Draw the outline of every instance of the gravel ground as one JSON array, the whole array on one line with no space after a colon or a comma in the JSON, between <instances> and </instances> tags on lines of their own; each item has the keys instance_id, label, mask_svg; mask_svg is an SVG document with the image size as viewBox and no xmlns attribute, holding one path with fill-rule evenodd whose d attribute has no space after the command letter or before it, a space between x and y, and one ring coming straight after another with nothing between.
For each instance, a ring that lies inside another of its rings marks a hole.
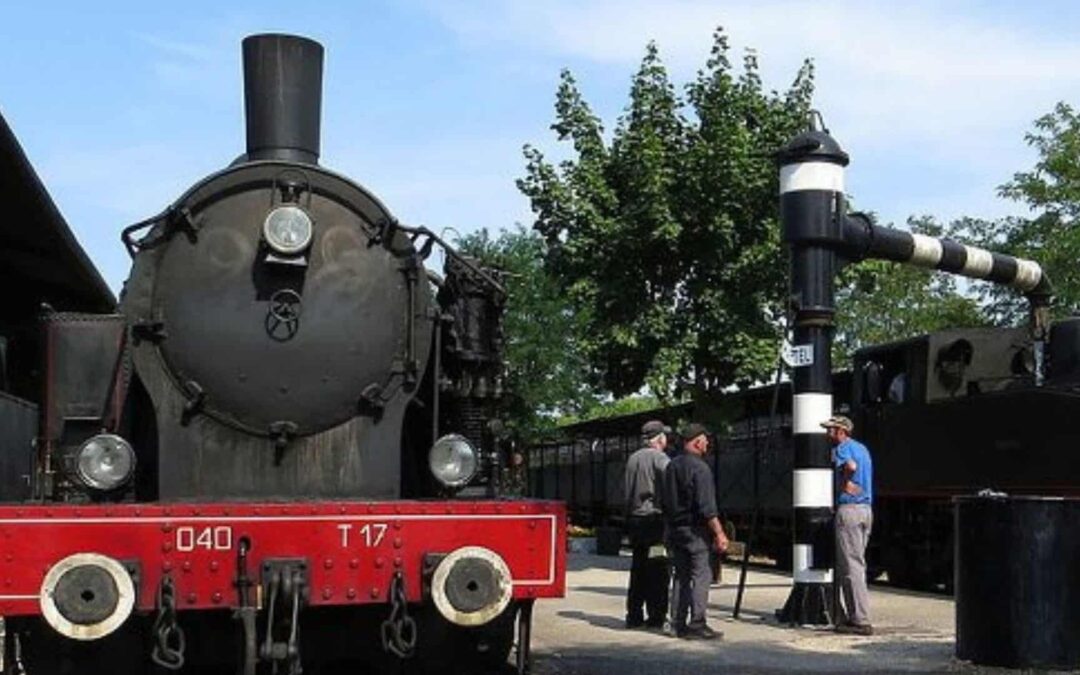
<instances>
[{"instance_id":1,"label":"gravel ground","mask_svg":"<svg viewBox=\"0 0 1080 675\"><path fill-rule=\"evenodd\" d=\"M712 587L708 619L712 627L725 633L723 641L687 642L644 630L626 631L623 624L629 558L574 554L569 559L568 596L562 600L537 602L534 627L534 674L539 675L590 674L667 675L714 673L1016 673L1008 670L977 668L954 659L954 604L950 598L872 586L871 599L875 633L872 637L841 636L825 629L793 629L776 623L773 611L782 606L791 586L790 576L759 570L750 571L740 620L731 619L738 576L737 567L725 566L722 585Z\"/></svg>"}]
</instances>

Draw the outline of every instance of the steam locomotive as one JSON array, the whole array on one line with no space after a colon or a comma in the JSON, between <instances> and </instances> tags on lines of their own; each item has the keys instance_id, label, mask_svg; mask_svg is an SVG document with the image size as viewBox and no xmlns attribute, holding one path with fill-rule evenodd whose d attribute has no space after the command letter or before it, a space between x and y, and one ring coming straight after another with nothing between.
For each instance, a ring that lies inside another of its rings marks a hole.
<instances>
[{"instance_id":1,"label":"steam locomotive","mask_svg":"<svg viewBox=\"0 0 1080 675\"><path fill-rule=\"evenodd\" d=\"M201 180L159 214L122 231L134 263L118 304L73 238L7 127L0 123L0 181L11 218L0 221L0 277L7 292L0 319L0 671L17 673L326 672L343 664L407 663L420 670L479 671L505 664L516 642L518 671L527 667L532 602L565 593L565 509L560 503L505 498L502 481L505 462L497 413L502 390L501 319L505 295L497 272L457 253L426 228L403 225L369 190L318 165L323 48L311 39L261 34L243 40L248 150L226 168ZM443 276L423 266L435 245L447 252Z\"/></svg>"},{"instance_id":2,"label":"steam locomotive","mask_svg":"<svg viewBox=\"0 0 1080 675\"><path fill-rule=\"evenodd\" d=\"M869 572L901 587L948 592L953 586L953 522L951 497L988 490L1010 494L1073 497L1080 495L1080 458L1074 453L1080 434L1071 422L1080 410L1080 319L1072 318L1053 323L1046 345L1038 345L1027 328L956 328L863 349L855 353L850 369L832 374L836 405L854 419L856 437L868 445L875 460L875 514L868 556ZM637 449L641 424L649 419L706 421L716 433L714 449L707 458L714 471L718 504L731 536L752 543L753 554L774 558L782 568L791 566L793 448L790 387L785 381L778 390L766 385L663 409L576 424L561 430L560 435L530 449L530 494L567 499L574 521L617 526L623 510L622 473L627 455ZM1036 360L1043 357L1046 377L1037 377Z\"/></svg>"}]
</instances>

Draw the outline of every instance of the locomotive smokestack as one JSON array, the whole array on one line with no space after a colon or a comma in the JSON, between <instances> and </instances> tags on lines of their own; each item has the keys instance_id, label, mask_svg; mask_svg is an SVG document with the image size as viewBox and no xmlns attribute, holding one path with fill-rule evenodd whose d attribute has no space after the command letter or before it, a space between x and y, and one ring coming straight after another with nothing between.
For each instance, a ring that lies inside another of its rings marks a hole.
<instances>
[{"instance_id":1,"label":"locomotive smokestack","mask_svg":"<svg viewBox=\"0 0 1080 675\"><path fill-rule=\"evenodd\" d=\"M313 40L296 36L272 34L248 36L242 42L244 69L247 148L247 161L275 159L317 164L320 148L320 131L323 47Z\"/></svg>"}]
</instances>

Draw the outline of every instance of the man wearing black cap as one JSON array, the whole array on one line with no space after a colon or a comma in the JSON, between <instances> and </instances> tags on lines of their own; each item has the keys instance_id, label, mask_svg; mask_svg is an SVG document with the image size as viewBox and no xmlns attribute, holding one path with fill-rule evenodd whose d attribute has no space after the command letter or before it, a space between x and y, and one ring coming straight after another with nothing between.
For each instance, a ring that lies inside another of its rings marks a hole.
<instances>
[{"instance_id":1,"label":"man wearing black cap","mask_svg":"<svg viewBox=\"0 0 1080 675\"><path fill-rule=\"evenodd\" d=\"M675 576L672 592L674 605L672 627L676 636L689 639L714 639L722 637L722 633L712 630L706 623L705 618L711 575L709 560L710 544L721 552L727 551L728 541L719 523L712 470L703 459L709 444L708 430L703 426L695 423L687 426L683 434L685 451L670 462L664 476L664 513L668 529L668 543L674 559Z\"/></svg>"},{"instance_id":2,"label":"man wearing black cap","mask_svg":"<svg viewBox=\"0 0 1080 675\"><path fill-rule=\"evenodd\" d=\"M625 471L626 520L633 553L628 592L626 622L627 628L636 628L644 625L656 628L663 626L667 614L669 569L663 542L664 525L662 517L660 491L664 471L670 461L664 451L667 445L667 435L671 430L661 422L653 420L645 423L642 428L643 446L629 457ZM649 613L646 620L644 609Z\"/></svg>"}]
</instances>

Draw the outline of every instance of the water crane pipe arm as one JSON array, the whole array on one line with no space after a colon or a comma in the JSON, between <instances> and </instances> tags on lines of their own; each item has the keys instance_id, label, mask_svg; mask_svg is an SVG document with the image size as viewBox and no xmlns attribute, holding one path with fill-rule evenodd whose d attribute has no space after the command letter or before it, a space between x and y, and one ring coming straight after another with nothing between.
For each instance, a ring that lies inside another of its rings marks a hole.
<instances>
[{"instance_id":1,"label":"water crane pipe arm","mask_svg":"<svg viewBox=\"0 0 1080 675\"><path fill-rule=\"evenodd\" d=\"M1054 292L1049 277L1037 262L966 245L953 241L876 225L863 213L845 213L839 210L842 226L841 255L856 261L871 258L881 259L933 269L1013 287L1023 293L1029 302L1032 337L1039 343L1048 337L1049 321L1049 306Z\"/></svg>"},{"instance_id":2,"label":"water crane pipe arm","mask_svg":"<svg viewBox=\"0 0 1080 675\"><path fill-rule=\"evenodd\" d=\"M843 254L854 260L873 258L911 264L1014 287L1030 299L1033 304L1048 303L1052 293L1050 280L1037 262L951 241L873 224L864 213L843 214Z\"/></svg>"}]
</instances>

